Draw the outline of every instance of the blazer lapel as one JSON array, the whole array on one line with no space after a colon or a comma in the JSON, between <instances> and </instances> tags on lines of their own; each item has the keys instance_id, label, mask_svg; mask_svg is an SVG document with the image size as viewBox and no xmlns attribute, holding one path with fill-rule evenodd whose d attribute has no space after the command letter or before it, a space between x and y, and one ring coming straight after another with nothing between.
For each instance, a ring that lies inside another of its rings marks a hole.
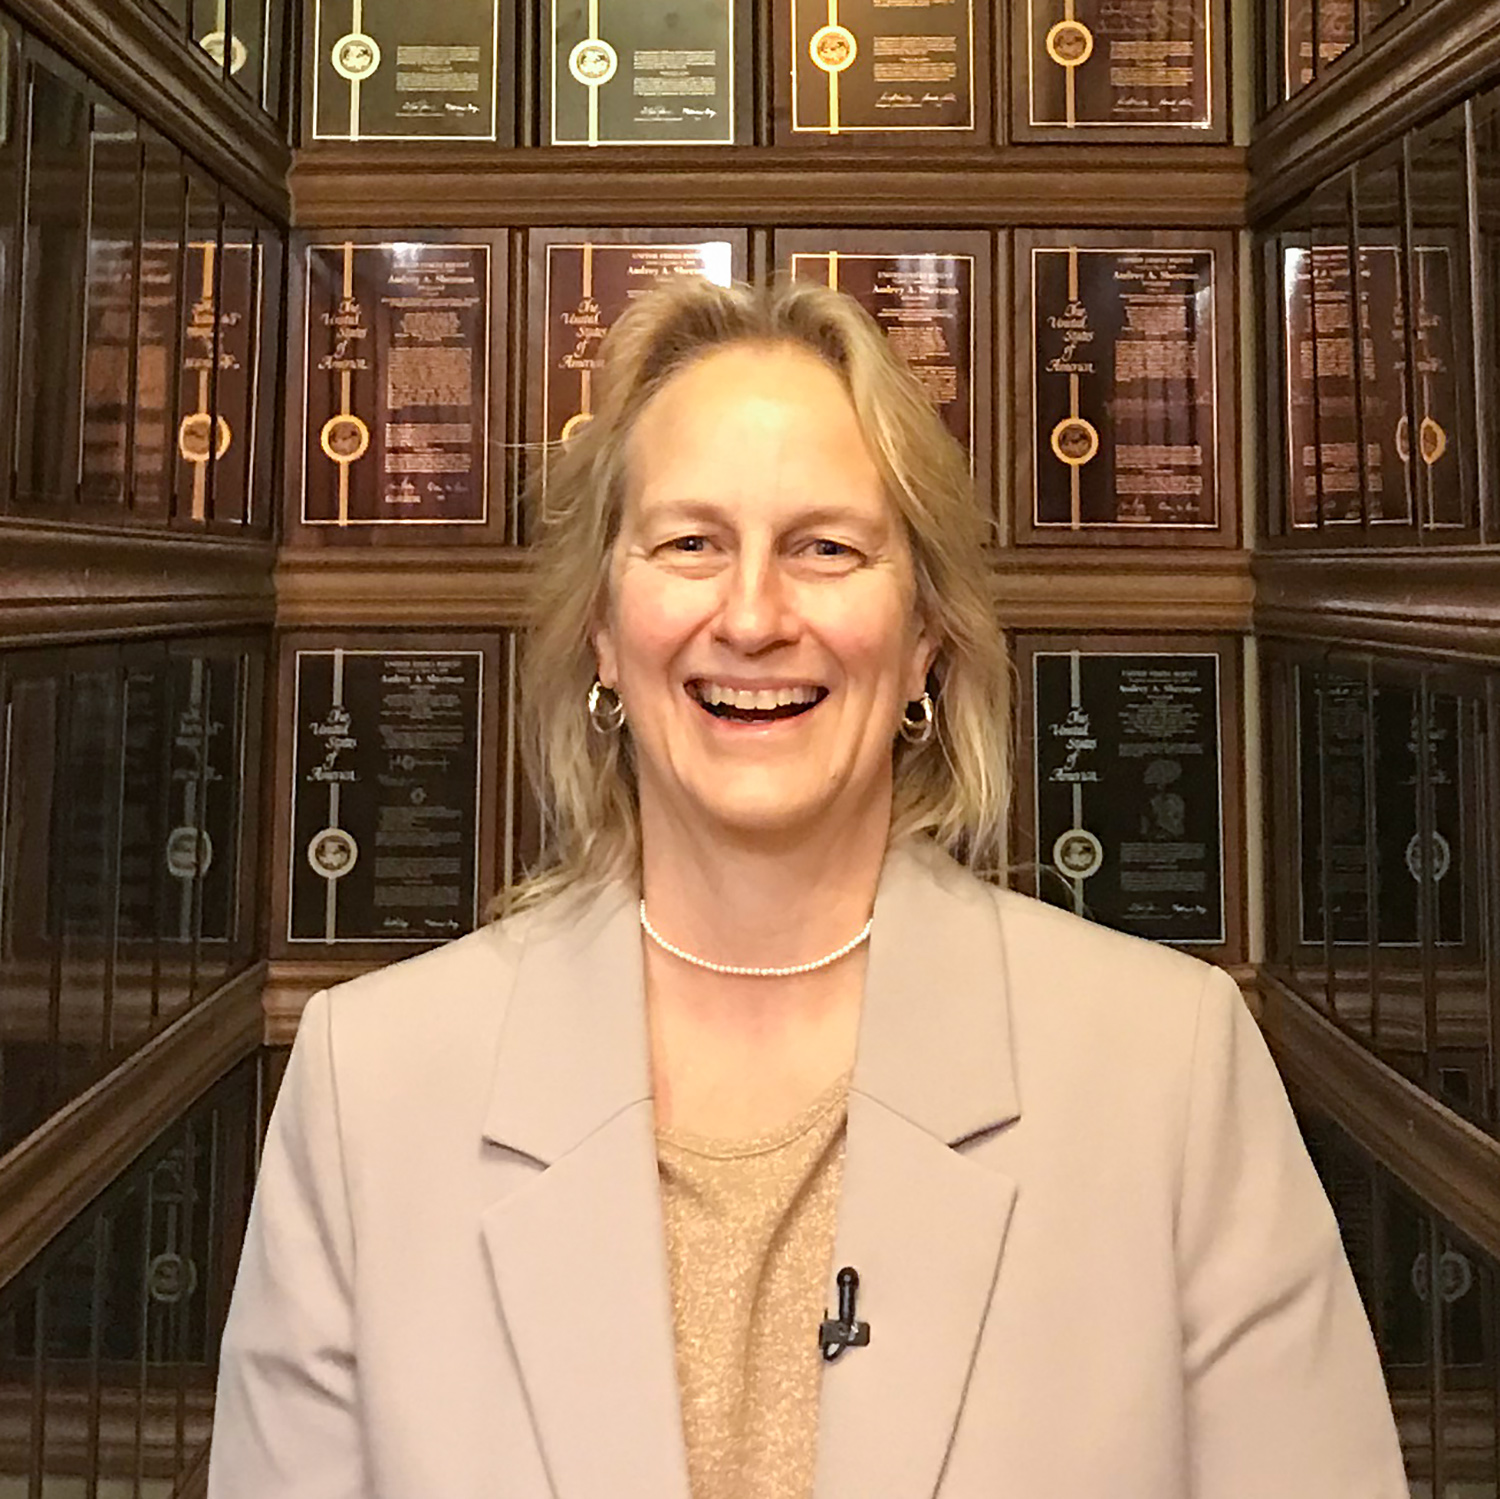
<instances>
[{"instance_id":1,"label":"blazer lapel","mask_svg":"<svg viewBox=\"0 0 1500 1499\"><path fill-rule=\"evenodd\" d=\"M994 1287L1017 1189L1015 1182L955 1148L1018 1118L999 920L993 896L947 860L904 847L892 850L877 900L856 1069L851 1087L844 1179L826 1303L831 1314L837 1303L834 1276L846 1264L861 1275L855 1315L871 1325L870 1345L847 1350L823 1371L815 1499L915 1499L936 1493Z\"/></svg>"},{"instance_id":2,"label":"blazer lapel","mask_svg":"<svg viewBox=\"0 0 1500 1499\"><path fill-rule=\"evenodd\" d=\"M500 1304L557 1499L592 1499L631 1491L663 1499L690 1499L674 1351L674 1328L658 1181L638 929L631 900L615 889L563 922L544 913L527 937L502 1038L485 1139L537 1164L536 1175L482 1212L481 1223Z\"/></svg>"}]
</instances>

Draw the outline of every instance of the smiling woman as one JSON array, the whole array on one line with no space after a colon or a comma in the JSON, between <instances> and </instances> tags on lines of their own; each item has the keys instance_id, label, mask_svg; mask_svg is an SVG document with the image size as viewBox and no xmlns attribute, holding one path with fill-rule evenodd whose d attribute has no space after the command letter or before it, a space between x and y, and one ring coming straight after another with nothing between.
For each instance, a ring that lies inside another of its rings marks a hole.
<instances>
[{"instance_id":1,"label":"smiling woman","mask_svg":"<svg viewBox=\"0 0 1500 1499\"><path fill-rule=\"evenodd\" d=\"M524 677L534 771L550 823L545 863L483 931L310 1001L278 1099L225 1339L210 1477L211 1499L971 1499L1003 1494L1131 1499L1398 1499L1407 1489L1378 1361L1334 1222L1255 1021L1222 971L982 882L971 868L995 861L1004 806L1007 664L988 598L987 525L959 453L923 394L854 303L810 285L764 292L686 281L642 298L610 335L596 413L550 468L537 545L540 597Z\"/></svg>"},{"instance_id":2,"label":"smiling woman","mask_svg":"<svg viewBox=\"0 0 1500 1499\"><path fill-rule=\"evenodd\" d=\"M549 817L547 857L534 879L501 897L501 910L523 909L565 890L593 889L640 867L639 774L652 772L630 751L639 734L619 738L593 733L586 706L592 680L620 689L622 705L665 732L646 685L616 681L611 623L642 617L651 631L690 628L689 622L657 611L657 598L700 615L729 589L732 625L757 609L805 601L816 610L803 643L790 652L756 644L723 681L702 673L725 664L701 641L697 663L677 661L678 691L698 698L797 686L833 700L833 682L787 676L817 655L824 670L838 670L834 643L821 645L815 619L846 620L861 633L884 626L921 633L910 645L929 665L878 695L857 673L830 706L849 736L864 713L890 775L889 838L923 830L964 861L991 868L998 859L1006 804L1010 674L988 596L989 521L973 496L966 458L873 323L853 300L805 282L761 293L685 279L641 300L612 333L593 420L551 466L535 544L539 621L528 642L523 688L532 767ZM934 729L897 738L896 688L906 693L915 723ZM887 601L885 618L865 617L875 598ZM813 763L821 750L809 740L796 746ZM780 628L799 613L794 603L781 613Z\"/></svg>"}]
</instances>

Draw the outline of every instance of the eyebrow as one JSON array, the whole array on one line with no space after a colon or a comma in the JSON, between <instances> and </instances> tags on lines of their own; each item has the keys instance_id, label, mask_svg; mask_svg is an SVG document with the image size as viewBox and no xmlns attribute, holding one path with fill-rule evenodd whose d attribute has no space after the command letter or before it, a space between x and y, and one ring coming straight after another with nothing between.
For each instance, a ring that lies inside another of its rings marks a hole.
<instances>
[{"instance_id":1,"label":"eyebrow","mask_svg":"<svg viewBox=\"0 0 1500 1499\"><path fill-rule=\"evenodd\" d=\"M829 525L855 525L863 528L883 531L889 529L889 521L886 515L873 516L849 507L823 504L795 513L787 529L806 529ZM655 500L650 507L649 518L675 518L721 522L728 518L728 509L720 503L704 499L684 498Z\"/></svg>"}]
</instances>

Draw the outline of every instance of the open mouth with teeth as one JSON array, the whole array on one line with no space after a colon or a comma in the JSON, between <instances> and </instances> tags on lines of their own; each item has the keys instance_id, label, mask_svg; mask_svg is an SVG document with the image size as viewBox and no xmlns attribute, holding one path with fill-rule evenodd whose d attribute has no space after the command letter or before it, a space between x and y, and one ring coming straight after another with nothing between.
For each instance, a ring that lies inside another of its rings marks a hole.
<instances>
[{"instance_id":1,"label":"open mouth with teeth","mask_svg":"<svg viewBox=\"0 0 1500 1499\"><path fill-rule=\"evenodd\" d=\"M798 685L756 690L738 689L703 680L694 680L687 684L688 693L704 710L719 719L745 723L767 723L798 717L817 705L829 693L826 687L811 685Z\"/></svg>"}]
</instances>

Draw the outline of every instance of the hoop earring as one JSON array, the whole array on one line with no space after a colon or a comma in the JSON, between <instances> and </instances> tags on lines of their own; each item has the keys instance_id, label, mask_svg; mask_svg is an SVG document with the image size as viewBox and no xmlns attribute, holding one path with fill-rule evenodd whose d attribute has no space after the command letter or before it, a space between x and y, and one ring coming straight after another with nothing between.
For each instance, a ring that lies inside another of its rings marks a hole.
<instances>
[{"instance_id":1,"label":"hoop earring","mask_svg":"<svg viewBox=\"0 0 1500 1499\"><path fill-rule=\"evenodd\" d=\"M618 732L623 726L626 719L624 707L617 694L596 679L590 689L587 701L587 710L592 728L603 735ZM606 692L611 695L607 702L603 696Z\"/></svg>"},{"instance_id":2,"label":"hoop earring","mask_svg":"<svg viewBox=\"0 0 1500 1499\"><path fill-rule=\"evenodd\" d=\"M911 703L903 714L899 732L902 739L914 746L924 745L932 738L936 730L934 704L930 693L925 691L917 702L921 716L914 718L909 716Z\"/></svg>"}]
</instances>

